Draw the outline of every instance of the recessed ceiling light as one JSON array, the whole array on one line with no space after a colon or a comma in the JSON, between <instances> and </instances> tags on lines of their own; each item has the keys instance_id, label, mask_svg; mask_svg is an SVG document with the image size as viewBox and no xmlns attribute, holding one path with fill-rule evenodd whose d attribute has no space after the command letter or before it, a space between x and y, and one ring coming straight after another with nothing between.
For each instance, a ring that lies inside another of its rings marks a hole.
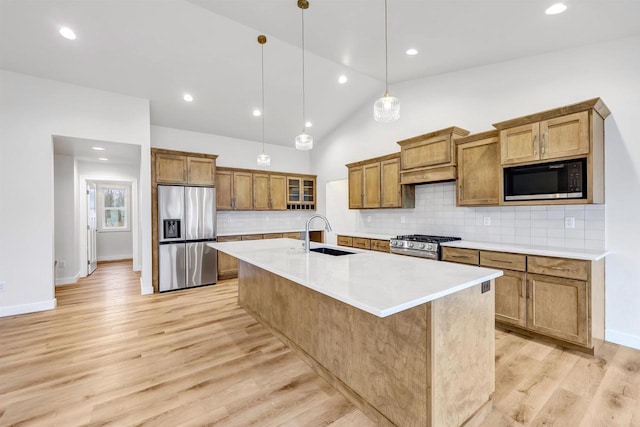
<instances>
[{"instance_id":1,"label":"recessed ceiling light","mask_svg":"<svg viewBox=\"0 0 640 427\"><path fill-rule=\"evenodd\" d=\"M194 98L193 97L191 94L185 93L183 96L184 101L188 102L192 102Z\"/></svg>"},{"instance_id":2,"label":"recessed ceiling light","mask_svg":"<svg viewBox=\"0 0 640 427\"><path fill-rule=\"evenodd\" d=\"M102 161L108 161L108 158L100 157L99 160Z\"/></svg>"},{"instance_id":3,"label":"recessed ceiling light","mask_svg":"<svg viewBox=\"0 0 640 427\"><path fill-rule=\"evenodd\" d=\"M262 113L261 112L259 109L255 109L254 111L253 109L253 116L257 117L261 116Z\"/></svg>"},{"instance_id":4,"label":"recessed ceiling light","mask_svg":"<svg viewBox=\"0 0 640 427\"><path fill-rule=\"evenodd\" d=\"M99 151L103 151L105 150L104 148L95 146L96 147L92 147L93 150Z\"/></svg>"},{"instance_id":5,"label":"recessed ceiling light","mask_svg":"<svg viewBox=\"0 0 640 427\"><path fill-rule=\"evenodd\" d=\"M312 127L312 122L308 121L306 122L305 123L305 127L310 128L308 127Z\"/></svg>"},{"instance_id":6,"label":"recessed ceiling light","mask_svg":"<svg viewBox=\"0 0 640 427\"><path fill-rule=\"evenodd\" d=\"M417 49L413 48L411 48L405 51L406 54L412 56L417 55L418 53Z\"/></svg>"},{"instance_id":7,"label":"recessed ceiling light","mask_svg":"<svg viewBox=\"0 0 640 427\"><path fill-rule=\"evenodd\" d=\"M65 38L69 40L74 40L76 39L76 35L74 32L74 31L67 27L62 27L59 31L60 34Z\"/></svg>"},{"instance_id":8,"label":"recessed ceiling light","mask_svg":"<svg viewBox=\"0 0 640 427\"><path fill-rule=\"evenodd\" d=\"M552 15L559 14L563 12L567 9L566 5L562 3L556 3L551 6L544 11L548 15Z\"/></svg>"},{"instance_id":9,"label":"recessed ceiling light","mask_svg":"<svg viewBox=\"0 0 640 427\"><path fill-rule=\"evenodd\" d=\"M343 75L339 76L338 80L339 84L345 84L348 80L347 76Z\"/></svg>"}]
</instances>

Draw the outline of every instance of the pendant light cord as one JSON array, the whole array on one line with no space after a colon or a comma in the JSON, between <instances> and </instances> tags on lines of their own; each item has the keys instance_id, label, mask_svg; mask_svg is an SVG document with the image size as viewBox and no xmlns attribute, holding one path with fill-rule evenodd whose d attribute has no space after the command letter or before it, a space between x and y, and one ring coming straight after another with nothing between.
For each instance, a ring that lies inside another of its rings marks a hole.
<instances>
[{"instance_id":1,"label":"pendant light cord","mask_svg":"<svg viewBox=\"0 0 640 427\"><path fill-rule=\"evenodd\" d=\"M264 143L265 137L264 139L265 131L265 121L264 114L265 116L264 101L265 96L264 83L264 44L261 44L261 72L262 102L261 108L262 110L262 152L264 155L264 149L265 141Z\"/></svg>"},{"instance_id":2,"label":"pendant light cord","mask_svg":"<svg viewBox=\"0 0 640 427\"><path fill-rule=\"evenodd\" d=\"M387 36L388 38L387 20L388 22L387 13L387 0L385 0L385 96L388 96L388 43Z\"/></svg>"},{"instance_id":3,"label":"pendant light cord","mask_svg":"<svg viewBox=\"0 0 640 427\"><path fill-rule=\"evenodd\" d=\"M306 115L305 100L305 48L304 25L304 10L305 9L301 8L302 35L302 119L303 127L302 132L305 133L305 119Z\"/></svg>"}]
</instances>

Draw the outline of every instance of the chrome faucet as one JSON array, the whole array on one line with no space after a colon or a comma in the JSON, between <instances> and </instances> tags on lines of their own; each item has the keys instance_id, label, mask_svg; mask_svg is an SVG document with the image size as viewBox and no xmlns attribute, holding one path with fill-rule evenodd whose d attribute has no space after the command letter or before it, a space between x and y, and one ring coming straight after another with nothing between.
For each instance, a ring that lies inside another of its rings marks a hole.
<instances>
[{"instance_id":1,"label":"chrome faucet","mask_svg":"<svg viewBox=\"0 0 640 427\"><path fill-rule=\"evenodd\" d=\"M306 252L309 253L310 249L310 225L311 221L315 218L321 218L325 223L325 230L328 232L333 231L328 220L325 216L319 214L315 214L308 218L306 222L304 247Z\"/></svg>"}]
</instances>

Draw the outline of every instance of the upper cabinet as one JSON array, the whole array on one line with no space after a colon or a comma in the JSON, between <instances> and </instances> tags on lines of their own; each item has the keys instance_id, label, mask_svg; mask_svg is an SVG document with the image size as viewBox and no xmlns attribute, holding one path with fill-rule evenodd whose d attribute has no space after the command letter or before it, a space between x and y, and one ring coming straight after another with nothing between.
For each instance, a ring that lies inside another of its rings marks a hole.
<instances>
[{"instance_id":1,"label":"upper cabinet","mask_svg":"<svg viewBox=\"0 0 640 427\"><path fill-rule=\"evenodd\" d=\"M411 208L415 206L415 190L413 185L400 185L400 153L392 154L345 165L349 168L348 180L349 184L349 209L380 208Z\"/></svg>"},{"instance_id":2,"label":"upper cabinet","mask_svg":"<svg viewBox=\"0 0 640 427\"><path fill-rule=\"evenodd\" d=\"M490 131L469 136L457 140L458 175L457 184L457 206L499 205L500 196L500 151L498 131Z\"/></svg>"},{"instance_id":3,"label":"upper cabinet","mask_svg":"<svg viewBox=\"0 0 640 427\"><path fill-rule=\"evenodd\" d=\"M455 140L468 135L469 131L456 127L451 127L397 142L401 147L401 184L413 184L451 180L456 179L456 153Z\"/></svg>"},{"instance_id":4,"label":"upper cabinet","mask_svg":"<svg viewBox=\"0 0 640 427\"><path fill-rule=\"evenodd\" d=\"M181 184L215 186L215 181L216 155L209 155L158 149L151 149L154 181L159 184Z\"/></svg>"},{"instance_id":5,"label":"upper cabinet","mask_svg":"<svg viewBox=\"0 0 640 427\"><path fill-rule=\"evenodd\" d=\"M311 175L289 176L280 172L267 172L263 171L229 168L218 168L216 172L217 210L272 210L315 209L316 203L316 177Z\"/></svg>"},{"instance_id":6,"label":"upper cabinet","mask_svg":"<svg viewBox=\"0 0 640 427\"><path fill-rule=\"evenodd\" d=\"M501 165L513 165L531 163L548 160L585 156L591 154L602 155L598 146L603 140L604 119L611 113L600 98L591 100L494 124L493 126L500 131L501 159Z\"/></svg>"}]
</instances>

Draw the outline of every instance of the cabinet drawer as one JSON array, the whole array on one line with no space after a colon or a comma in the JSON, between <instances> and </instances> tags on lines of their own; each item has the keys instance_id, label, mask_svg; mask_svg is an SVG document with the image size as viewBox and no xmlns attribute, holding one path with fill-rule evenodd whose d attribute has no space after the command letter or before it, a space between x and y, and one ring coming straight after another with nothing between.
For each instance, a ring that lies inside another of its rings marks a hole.
<instances>
[{"instance_id":1,"label":"cabinet drawer","mask_svg":"<svg viewBox=\"0 0 640 427\"><path fill-rule=\"evenodd\" d=\"M353 240L353 247L364 249L370 249L370 239L362 238L358 238L354 237Z\"/></svg>"},{"instance_id":2,"label":"cabinet drawer","mask_svg":"<svg viewBox=\"0 0 640 427\"><path fill-rule=\"evenodd\" d=\"M480 251L480 266L489 267L523 272L526 271L526 255L500 252L484 251Z\"/></svg>"},{"instance_id":3,"label":"cabinet drawer","mask_svg":"<svg viewBox=\"0 0 640 427\"><path fill-rule=\"evenodd\" d=\"M442 247L442 260L447 261L475 265L479 265L479 251L474 249L455 248L449 247Z\"/></svg>"},{"instance_id":4,"label":"cabinet drawer","mask_svg":"<svg viewBox=\"0 0 640 427\"><path fill-rule=\"evenodd\" d=\"M241 241L243 237L239 236L221 236L217 238L217 242L228 242Z\"/></svg>"},{"instance_id":5,"label":"cabinet drawer","mask_svg":"<svg viewBox=\"0 0 640 427\"><path fill-rule=\"evenodd\" d=\"M337 238L337 244L340 246L352 247L353 245L353 238L348 236L342 236L338 235Z\"/></svg>"},{"instance_id":6,"label":"cabinet drawer","mask_svg":"<svg viewBox=\"0 0 640 427\"><path fill-rule=\"evenodd\" d=\"M283 236L283 234L281 233L266 233L268 234L264 234L263 237L265 239L269 239L282 238Z\"/></svg>"},{"instance_id":7,"label":"cabinet drawer","mask_svg":"<svg viewBox=\"0 0 640 427\"><path fill-rule=\"evenodd\" d=\"M390 248L390 242L387 240L383 240L371 239L370 242L371 249L375 251L388 252L389 252Z\"/></svg>"},{"instance_id":8,"label":"cabinet drawer","mask_svg":"<svg viewBox=\"0 0 640 427\"><path fill-rule=\"evenodd\" d=\"M263 239L263 235L261 234L255 234L253 235L243 235L242 238L243 241L250 240L259 240Z\"/></svg>"},{"instance_id":9,"label":"cabinet drawer","mask_svg":"<svg viewBox=\"0 0 640 427\"><path fill-rule=\"evenodd\" d=\"M528 256L528 272L559 277L581 280L585 281L589 280L589 261L561 258L534 256Z\"/></svg>"},{"instance_id":10,"label":"cabinet drawer","mask_svg":"<svg viewBox=\"0 0 640 427\"><path fill-rule=\"evenodd\" d=\"M289 232L287 233L283 233L283 237L286 238L301 240L301 233L299 232Z\"/></svg>"}]
</instances>

